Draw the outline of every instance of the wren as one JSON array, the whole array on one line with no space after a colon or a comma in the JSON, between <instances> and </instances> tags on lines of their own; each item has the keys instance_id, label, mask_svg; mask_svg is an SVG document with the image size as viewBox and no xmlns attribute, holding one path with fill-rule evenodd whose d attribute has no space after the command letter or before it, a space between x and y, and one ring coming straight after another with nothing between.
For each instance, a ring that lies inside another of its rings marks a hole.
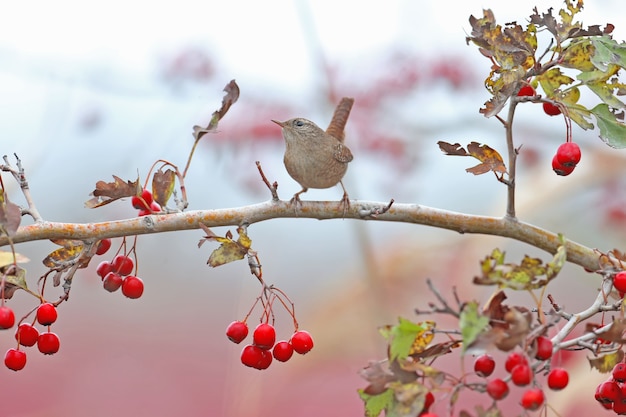
<instances>
[{"instance_id":1,"label":"wren","mask_svg":"<svg viewBox=\"0 0 626 417\"><path fill-rule=\"evenodd\" d=\"M284 156L284 164L290 176L300 184L302 189L293 196L291 202L296 204L301 203L300 195L310 188L323 189L332 187L339 183L342 187L344 192L342 202L344 209L349 206L348 195L342 181L348 167L348 163L353 160L353 156L349 148L343 144L343 129L352 104L352 98L346 113L344 108L343 114L344 118L340 123L339 138L324 131L313 122L303 118L296 118L283 122L271 120L282 127L282 131L286 144L286 148ZM336 131L337 127L331 122L328 131Z\"/></svg>"}]
</instances>

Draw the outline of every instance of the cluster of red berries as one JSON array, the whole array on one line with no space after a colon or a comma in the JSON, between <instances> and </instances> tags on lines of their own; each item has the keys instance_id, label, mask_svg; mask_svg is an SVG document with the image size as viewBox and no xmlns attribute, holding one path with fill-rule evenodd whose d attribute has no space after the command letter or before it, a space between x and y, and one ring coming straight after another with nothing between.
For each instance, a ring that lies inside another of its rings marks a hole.
<instances>
[{"instance_id":1,"label":"cluster of red berries","mask_svg":"<svg viewBox=\"0 0 626 417\"><path fill-rule=\"evenodd\" d=\"M561 176L566 176L572 173L576 166L580 162L581 156L581 152L579 146L573 142L566 142L560 145L552 161L552 166L555 173Z\"/></svg>"},{"instance_id":2,"label":"cluster of red berries","mask_svg":"<svg viewBox=\"0 0 626 417\"><path fill-rule=\"evenodd\" d=\"M144 189L141 194L141 196L132 196L131 203L134 208L139 210L138 216L144 216L152 214L156 212L160 212L161 208L159 204L154 201L152 194L150 190Z\"/></svg>"},{"instance_id":3,"label":"cluster of red berries","mask_svg":"<svg viewBox=\"0 0 626 417\"><path fill-rule=\"evenodd\" d=\"M272 362L273 358L281 362L287 362L292 356L294 351L299 354L307 354L313 347L313 341L311 335L306 331L295 331L289 341L284 340L276 343L276 334L275 329L271 324L265 323L261 323L255 329L253 333L253 343L245 346L241 354L241 362L246 366L261 370L268 368ZM241 321L235 321L228 326L226 332L227 337L233 342L237 344L241 343L248 335L248 327L246 323Z\"/></svg>"},{"instance_id":4,"label":"cluster of red berries","mask_svg":"<svg viewBox=\"0 0 626 417\"><path fill-rule=\"evenodd\" d=\"M579 146L575 143L568 140L568 141L559 146L555 155L552 160L552 168L557 175L564 176L571 174L576 166L580 162L581 156L581 152ZM554 116L561 114L562 112L558 106L548 102L543 102L543 110L547 115ZM524 84L516 94L521 97L527 96L530 97L536 96L535 89L529 84Z\"/></svg>"},{"instance_id":5,"label":"cluster of red berries","mask_svg":"<svg viewBox=\"0 0 626 417\"><path fill-rule=\"evenodd\" d=\"M558 115L562 113L561 109L556 105L549 102L543 102L543 109L546 114L550 116L554 116ZM531 97L536 96L536 92L534 88L529 84L524 84L520 89L517 94L518 96L522 97L526 96Z\"/></svg>"},{"instance_id":6,"label":"cluster of red berries","mask_svg":"<svg viewBox=\"0 0 626 417\"><path fill-rule=\"evenodd\" d=\"M143 294L144 288L143 281L138 277L134 275L129 275L133 272L134 264L133 259L126 255L119 254L114 257L112 261L102 261L97 267L96 272L102 279L104 289L110 292L116 292L121 286L123 295L129 298L134 299L139 298ZM105 253L111 245L110 239L105 239L100 242L96 252L99 255ZM105 246L107 250L101 251L100 249ZM109 243L102 243L107 241Z\"/></svg>"},{"instance_id":7,"label":"cluster of red berries","mask_svg":"<svg viewBox=\"0 0 626 417\"><path fill-rule=\"evenodd\" d=\"M534 380L534 372L525 354L517 352L511 352L505 362L505 370L509 373L509 377L513 384L522 387L530 385ZM522 394L520 403L523 408L529 410L537 410L543 405L545 398L542 389L537 387L531 387ZM508 384L503 378L493 378L486 384L486 391L489 396L496 401L505 398L509 392ZM553 390L560 390L566 387L569 381L569 376L566 370L562 368L552 368L548 374L547 381L548 387ZM487 353L476 358L474 365L474 372L481 377L489 377L495 369L495 360ZM536 340L535 349L535 359L544 362L552 357L553 345L549 338L540 335Z\"/></svg>"},{"instance_id":8,"label":"cluster of red berries","mask_svg":"<svg viewBox=\"0 0 626 417\"><path fill-rule=\"evenodd\" d=\"M620 362L613 367L611 378L597 386L595 394L595 398L605 409L612 410L619 415L626 415L626 363Z\"/></svg>"},{"instance_id":9,"label":"cluster of red berries","mask_svg":"<svg viewBox=\"0 0 626 417\"><path fill-rule=\"evenodd\" d=\"M55 354L60 349L60 342L59 338L55 333L51 332L50 326L56 321L58 316L56 308L53 304L45 302L38 307L36 314L36 321L41 325L47 327L46 331L40 333L34 324L26 323L21 323L16 330L15 337L18 344L16 348L12 348L7 351L5 355L4 362L6 367L14 371L18 371L24 368L27 360L27 356L20 346L31 347L36 344L40 352L47 355ZM13 327L15 323L15 319L14 312L8 307L4 305L0 307L0 329L9 329Z\"/></svg>"}]
</instances>

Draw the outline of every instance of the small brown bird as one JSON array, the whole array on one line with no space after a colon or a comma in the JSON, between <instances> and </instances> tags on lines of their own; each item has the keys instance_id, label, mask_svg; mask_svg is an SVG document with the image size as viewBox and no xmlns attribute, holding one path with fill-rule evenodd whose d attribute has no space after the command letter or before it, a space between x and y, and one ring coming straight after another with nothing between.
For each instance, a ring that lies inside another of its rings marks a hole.
<instances>
[{"instance_id":1,"label":"small brown bird","mask_svg":"<svg viewBox=\"0 0 626 417\"><path fill-rule=\"evenodd\" d=\"M341 128L341 139L333 136L323 130L314 123L304 118L295 118L284 122L272 121L282 127L282 131L286 144L286 148L284 156L284 164L290 176L302 186L302 190L294 195L290 202L297 204L301 202L299 196L310 188L323 189L332 187L338 183L342 186L344 193L342 201L344 209L349 206L348 194L341 181L347 170L348 164L353 158L351 151L343 143L343 124ZM332 123L328 131L332 131ZM344 125L346 120L342 120Z\"/></svg>"}]
</instances>

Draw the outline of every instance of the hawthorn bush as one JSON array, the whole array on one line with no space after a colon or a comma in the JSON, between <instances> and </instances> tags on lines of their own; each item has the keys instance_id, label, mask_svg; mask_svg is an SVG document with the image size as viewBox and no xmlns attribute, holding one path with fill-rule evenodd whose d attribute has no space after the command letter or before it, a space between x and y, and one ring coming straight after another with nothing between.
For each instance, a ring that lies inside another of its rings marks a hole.
<instances>
[{"instance_id":1,"label":"hawthorn bush","mask_svg":"<svg viewBox=\"0 0 626 417\"><path fill-rule=\"evenodd\" d=\"M315 335L304 329L296 316L297 301L263 277L262 255L253 248L254 223L279 218L346 219L415 223L465 233L494 235L523 242L552 255L544 259L527 255L512 261L501 248L494 248L479 261L479 270L471 273L473 285L494 287L491 296L482 300L468 299L454 288L444 292L432 279L427 281L432 301L425 307L416 307L416 316L379 328L388 346L385 358L365 365L361 373L368 385L358 391L367 416L469 416L519 415L535 411L558 414L549 404L549 392L566 390L571 380L563 355L573 351L587 356L594 372L607 373L607 381L588 389L600 408L626 415L626 366L623 349L625 325L623 308L626 254L619 249L595 249L568 239L567 230L552 232L523 221L516 214L517 167L524 143L515 139L513 125L519 105L540 105L546 116L562 118L562 139L550 140L554 151L551 168L558 177L573 175L586 158L574 137L572 123L585 130L596 129L602 142L615 149L626 147L625 105L620 99L626 90L618 75L626 66L626 44L613 40L611 23L585 26L578 20L584 3L567 0L559 12L533 10L526 24L498 23L491 9L469 19L471 30L466 40L490 61L485 85L491 96L479 112L503 126L503 140L498 148L475 141L464 144L439 140L437 144L444 155L472 157L479 163L465 170L474 175L491 174L506 195L506 212L500 217L467 214L393 201L353 201L345 210L335 201L304 201L298 206L278 197L278 184L266 175L260 161L256 168L272 199L247 207L213 210L189 210L185 180L198 143L215 133L219 123L239 98L239 87L234 80L227 84L221 108L214 112L207 126L193 126L194 141L184 168L160 158L139 178L127 180L114 175L113 182L98 181L85 204L90 210L129 199L137 217L97 223L61 223L45 220L38 211L28 183L28 173L18 155L5 157L1 167L0 245L6 249L0 252L0 326L6 346L5 367L17 372L27 367L35 345L42 355L55 355L62 347L63 335L53 331L70 297L74 275L94 262L104 290L135 299L143 297L145 283L140 274L137 246L139 235L197 229L203 231L198 246L215 244L207 262L212 268L244 259L261 288L245 316L237 318L224 329L223 340L241 345L240 365L264 371L316 347ZM601 278L595 301L580 311L567 310L568 294L548 293L548 288L567 262ZM42 260L47 271L35 279L25 270L26 257L18 250L21 243L46 239L59 246ZM8 302L20 290L34 297L31 310L15 312ZM27 204L20 208L8 192L7 181L16 181ZM517 290L528 293L527 303L506 302ZM476 393L482 404L469 408L463 400L468 393ZM327 131L344 131L346 120L332 119ZM288 317L290 332L277 334L276 321ZM219 236L212 229L219 226L236 227L236 237L230 230ZM516 409L501 407L502 400L515 396ZM459 363L457 372L450 372L450 358ZM25 216L33 219L31 224L22 224ZM465 362L473 363L473 370L467 370ZM454 322L453 329L440 324Z\"/></svg>"}]
</instances>

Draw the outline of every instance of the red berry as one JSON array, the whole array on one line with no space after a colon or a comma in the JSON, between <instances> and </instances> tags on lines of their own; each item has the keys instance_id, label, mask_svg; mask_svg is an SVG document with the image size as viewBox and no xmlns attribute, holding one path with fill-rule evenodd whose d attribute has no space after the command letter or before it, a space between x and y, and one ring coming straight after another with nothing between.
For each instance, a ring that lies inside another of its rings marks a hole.
<instances>
[{"instance_id":1,"label":"red berry","mask_svg":"<svg viewBox=\"0 0 626 417\"><path fill-rule=\"evenodd\" d=\"M508 356L505 362L505 367L506 371L510 373L515 366L519 364L528 364L528 360L527 359L523 354L515 352L511 352Z\"/></svg>"},{"instance_id":2,"label":"red berry","mask_svg":"<svg viewBox=\"0 0 626 417\"><path fill-rule=\"evenodd\" d=\"M271 365L273 359L272 354L269 350L261 350L261 359L258 365L257 369L261 370L266 369Z\"/></svg>"},{"instance_id":3,"label":"red berry","mask_svg":"<svg viewBox=\"0 0 626 417\"><path fill-rule=\"evenodd\" d=\"M107 261L103 261L97 266L96 273L102 278L100 279L104 279L108 273L113 271L114 268L112 263Z\"/></svg>"},{"instance_id":4,"label":"red berry","mask_svg":"<svg viewBox=\"0 0 626 417\"><path fill-rule=\"evenodd\" d=\"M552 167L554 172L558 175L562 176L566 176L572 173L575 167L576 166L565 166L560 163L557 159L557 158L556 154L553 158L552 163Z\"/></svg>"},{"instance_id":5,"label":"red berry","mask_svg":"<svg viewBox=\"0 0 626 417\"><path fill-rule=\"evenodd\" d=\"M4 362L6 367L14 371L18 371L24 368L26 363L26 353L20 350L16 349L10 349L6 352Z\"/></svg>"},{"instance_id":6,"label":"red berry","mask_svg":"<svg viewBox=\"0 0 626 417\"><path fill-rule=\"evenodd\" d=\"M45 326L53 324L57 319L57 312L56 308L53 304L49 303L43 303L38 307L36 315L37 320L40 324Z\"/></svg>"},{"instance_id":7,"label":"red berry","mask_svg":"<svg viewBox=\"0 0 626 417\"><path fill-rule=\"evenodd\" d=\"M142 192L141 197L137 196L133 196L131 200L132 206L136 209L143 210L147 210L150 206L153 201L153 197L150 190L144 189Z\"/></svg>"},{"instance_id":8,"label":"red berry","mask_svg":"<svg viewBox=\"0 0 626 417\"><path fill-rule=\"evenodd\" d=\"M244 340L248 334L248 325L244 322L238 321L234 321L227 327L226 334L229 340L237 344Z\"/></svg>"},{"instance_id":9,"label":"red berry","mask_svg":"<svg viewBox=\"0 0 626 417\"><path fill-rule=\"evenodd\" d=\"M561 114L561 111L559 107L551 103L545 102L543 104L543 109L546 114L550 116L555 116Z\"/></svg>"},{"instance_id":10,"label":"red berry","mask_svg":"<svg viewBox=\"0 0 626 417\"><path fill-rule=\"evenodd\" d=\"M580 162L581 156L581 151L579 147L576 143L572 142L565 142L558 147L556 154L556 158L560 164L566 167L570 167L575 166Z\"/></svg>"},{"instance_id":11,"label":"red berry","mask_svg":"<svg viewBox=\"0 0 626 417\"><path fill-rule=\"evenodd\" d=\"M521 404L524 409L531 410L536 410L542 406L545 398L542 390L537 388L532 388L525 391L522 396Z\"/></svg>"},{"instance_id":12,"label":"red berry","mask_svg":"<svg viewBox=\"0 0 626 417\"><path fill-rule=\"evenodd\" d=\"M535 96L536 94L535 89L530 85L528 84L524 84L520 89L517 94L517 96Z\"/></svg>"},{"instance_id":13,"label":"red berry","mask_svg":"<svg viewBox=\"0 0 626 417\"><path fill-rule=\"evenodd\" d=\"M293 347L289 342L285 341L277 342L273 348L273 355L275 359L281 362L285 362L289 360L292 356L294 351Z\"/></svg>"},{"instance_id":14,"label":"red berry","mask_svg":"<svg viewBox=\"0 0 626 417\"><path fill-rule=\"evenodd\" d=\"M621 391L620 386L616 382L612 380L608 380L598 385L596 389L595 395L595 399L599 402L604 403L611 403L616 402L620 399L621 395Z\"/></svg>"},{"instance_id":15,"label":"red berry","mask_svg":"<svg viewBox=\"0 0 626 417\"><path fill-rule=\"evenodd\" d=\"M434 395L429 390L425 396L423 411L428 411L428 410L433 403L434 403L435 399Z\"/></svg>"},{"instance_id":16,"label":"red berry","mask_svg":"<svg viewBox=\"0 0 626 417\"><path fill-rule=\"evenodd\" d=\"M129 275L129 276L125 277L122 283L122 292L125 296L129 298L134 299L140 298L143 293L144 289L144 285L142 280L138 277Z\"/></svg>"},{"instance_id":17,"label":"red berry","mask_svg":"<svg viewBox=\"0 0 626 417\"><path fill-rule=\"evenodd\" d=\"M140 217L152 214L161 211L161 208L159 204L155 202L152 202L149 209L143 209L139 211L138 216L139 217Z\"/></svg>"},{"instance_id":18,"label":"red berry","mask_svg":"<svg viewBox=\"0 0 626 417\"><path fill-rule=\"evenodd\" d=\"M506 397L509 393L509 389L507 383L500 378L496 378L488 382L486 386L486 390L488 394L492 399L496 400L500 400Z\"/></svg>"},{"instance_id":19,"label":"red berry","mask_svg":"<svg viewBox=\"0 0 626 417\"><path fill-rule=\"evenodd\" d=\"M531 383L532 377L532 372L530 367L526 364L517 364L512 370L511 373L511 379L514 384L518 386L525 386Z\"/></svg>"},{"instance_id":20,"label":"red berry","mask_svg":"<svg viewBox=\"0 0 626 417\"><path fill-rule=\"evenodd\" d=\"M109 272L106 276L103 281L103 285L104 289L110 292L114 292L119 289L123 282L123 278L117 273L113 272Z\"/></svg>"},{"instance_id":21,"label":"red berry","mask_svg":"<svg viewBox=\"0 0 626 417\"><path fill-rule=\"evenodd\" d=\"M50 332L46 332L40 334L38 338L37 344L39 351L45 354L51 355L59 351L60 345L60 341L58 337L55 333Z\"/></svg>"},{"instance_id":22,"label":"red berry","mask_svg":"<svg viewBox=\"0 0 626 417\"><path fill-rule=\"evenodd\" d=\"M305 354L309 352L314 346L312 338L310 334L306 331L296 331L292 336L290 341L295 351L300 354Z\"/></svg>"},{"instance_id":23,"label":"red berry","mask_svg":"<svg viewBox=\"0 0 626 417\"><path fill-rule=\"evenodd\" d=\"M478 357L477 357L474 363L474 370L476 374L482 377L486 377L490 376L493 372L495 368L495 362L491 355L484 354Z\"/></svg>"},{"instance_id":24,"label":"red berry","mask_svg":"<svg viewBox=\"0 0 626 417\"><path fill-rule=\"evenodd\" d=\"M17 330L15 334L15 337L19 344L27 347L34 346L37 342L39 334L38 330L35 327L28 323L23 323L19 325Z\"/></svg>"},{"instance_id":25,"label":"red berry","mask_svg":"<svg viewBox=\"0 0 626 417\"><path fill-rule=\"evenodd\" d=\"M260 323L255 329L253 335L253 343L261 349L266 350L271 349L274 345L276 337L275 329L272 325L265 323Z\"/></svg>"},{"instance_id":26,"label":"red berry","mask_svg":"<svg viewBox=\"0 0 626 417\"><path fill-rule=\"evenodd\" d=\"M568 373L565 369L561 368L555 368L550 371L547 381L549 388L553 390L560 390L566 387L569 381L569 377Z\"/></svg>"},{"instance_id":27,"label":"red berry","mask_svg":"<svg viewBox=\"0 0 626 417\"><path fill-rule=\"evenodd\" d=\"M0 306L0 329L8 329L12 327L13 326L15 322L15 318L13 310L10 307L6 306Z\"/></svg>"},{"instance_id":28,"label":"red berry","mask_svg":"<svg viewBox=\"0 0 626 417\"><path fill-rule=\"evenodd\" d=\"M97 245L96 251L96 255L102 255L108 251L110 249L111 245L111 239L107 238L99 241Z\"/></svg>"},{"instance_id":29,"label":"red berry","mask_svg":"<svg viewBox=\"0 0 626 417\"><path fill-rule=\"evenodd\" d=\"M623 400L619 400L612 403L604 403L603 406L608 409L607 404L611 404L611 408L615 414L620 415L625 415L626 413L626 404Z\"/></svg>"},{"instance_id":30,"label":"red berry","mask_svg":"<svg viewBox=\"0 0 626 417\"><path fill-rule=\"evenodd\" d=\"M613 283L614 287L620 292L625 292L626 294L626 271L620 271L614 276Z\"/></svg>"},{"instance_id":31,"label":"red berry","mask_svg":"<svg viewBox=\"0 0 626 417\"><path fill-rule=\"evenodd\" d=\"M262 352L264 351L257 346L253 345L246 345L242 351L241 356L241 361L244 365L258 369L262 360Z\"/></svg>"},{"instance_id":32,"label":"red berry","mask_svg":"<svg viewBox=\"0 0 626 417\"><path fill-rule=\"evenodd\" d=\"M622 382L626 381L626 363L622 362L620 362L615 365L612 371L612 375L613 379L617 382Z\"/></svg>"},{"instance_id":33,"label":"red berry","mask_svg":"<svg viewBox=\"0 0 626 417\"><path fill-rule=\"evenodd\" d=\"M550 339L544 336L538 336L536 339L536 350L535 357L536 359L544 361L548 359L552 356L553 345Z\"/></svg>"},{"instance_id":34,"label":"red berry","mask_svg":"<svg viewBox=\"0 0 626 417\"><path fill-rule=\"evenodd\" d=\"M116 255L112 262L113 268L114 271L119 273L120 275L125 276L131 274L134 266L133 260L129 257L125 255Z\"/></svg>"}]
</instances>

